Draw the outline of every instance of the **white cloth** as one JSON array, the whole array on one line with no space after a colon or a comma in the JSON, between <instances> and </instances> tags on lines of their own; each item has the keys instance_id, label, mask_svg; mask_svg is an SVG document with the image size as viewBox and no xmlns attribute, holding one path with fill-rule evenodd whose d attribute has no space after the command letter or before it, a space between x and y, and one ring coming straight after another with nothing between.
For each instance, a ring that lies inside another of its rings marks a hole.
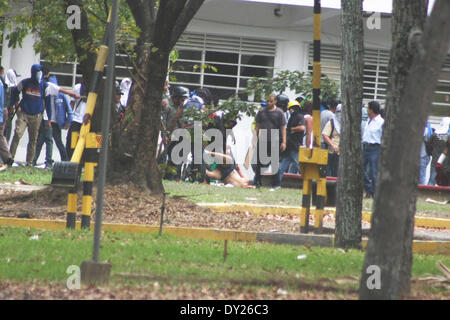
<instances>
[{"instance_id":1,"label":"white cloth","mask_svg":"<svg viewBox=\"0 0 450 320\"><path fill-rule=\"evenodd\" d=\"M46 87L45 94L46 96L50 95L51 96L57 96L59 94L60 88L59 86L53 83L49 82L48 81L47 89Z\"/></svg>"},{"instance_id":2,"label":"white cloth","mask_svg":"<svg viewBox=\"0 0 450 320\"><path fill-rule=\"evenodd\" d=\"M15 71L13 69L9 69L6 73L5 82L8 87L13 87L17 86L18 83Z\"/></svg>"},{"instance_id":3,"label":"white cloth","mask_svg":"<svg viewBox=\"0 0 450 320\"><path fill-rule=\"evenodd\" d=\"M335 129L338 135L341 135L341 127L342 109L342 105L340 104L338 104L336 108L336 110L333 116L334 120L334 123Z\"/></svg>"},{"instance_id":4,"label":"white cloth","mask_svg":"<svg viewBox=\"0 0 450 320\"><path fill-rule=\"evenodd\" d=\"M365 127L363 139L362 138L363 143L376 144L381 144L382 132L384 123L384 119L380 116L382 115L377 115L372 119L368 119L366 127Z\"/></svg>"},{"instance_id":5,"label":"white cloth","mask_svg":"<svg viewBox=\"0 0 450 320\"><path fill-rule=\"evenodd\" d=\"M311 129L311 133L310 138L311 136L310 142L311 140L309 148L312 149L313 149L314 145L314 135L312 130ZM306 144L307 134L305 134L303 140L303 145L307 147ZM308 118L312 118L312 116L308 114L305 114L304 117L305 121Z\"/></svg>"},{"instance_id":6,"label":"white cloth","mask_svg":"<svg viewBox=\"0 0 450 320\"><path fill-rule=\"evenodd\" d=\"M120 87L122 94L120 101L121 104L126 107L127 106L129 93L131 86L132 82L130 78L125 78L121 80Z\"/></svg>"},{"instance_id":7,"label":"white cloth","mask_svg":"<svg viewBox=\"0 0 450 320\"><path fill-rule=\"evenodd\" d=\"M86 102L80 99L76 99L75 101L73 98L74 104L74 110L73 121L77 122L78 123L83 123L83 119L86 109ZM81 96L81 84L79 83L74 86L73 91L79 95Z\"/></svg>"}]
</instances>

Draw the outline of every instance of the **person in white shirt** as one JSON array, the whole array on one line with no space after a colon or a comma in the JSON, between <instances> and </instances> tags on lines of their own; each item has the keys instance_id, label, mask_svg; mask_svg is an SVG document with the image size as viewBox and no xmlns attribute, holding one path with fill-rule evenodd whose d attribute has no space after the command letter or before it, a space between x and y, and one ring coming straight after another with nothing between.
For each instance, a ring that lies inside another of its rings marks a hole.
<instances>
[{"instance_id":1,"label":"person in white shirt","mask_svg":"<svg viewBox=\"0 0 450 320\"><path fill-rule=\"evenodd\" d=\"M66 149L69 161L70 161L73 153L73 149L71 147L71 140L72 132L80 132L82 124L86 120L84 119L86 108L86 100L87 92L85 84L82 81L74 86L73 91L79 95L79 99L72 99L71 104L73 112L73 118L67 133L66 142Z\"/></svg>"},{"instance_id":2,"label":"person in white shirt","mask_svg":"<svg viewBox=\"0 0 450 320\"><path fill-rule=\"evenodd\" d=\"M367 110L369 118L365 128L362 140L363 144L363 155L364 177L364 185L366 192L366 198L373 198L375 193L378 160L381 142L384 120L380 114L380 104L376 101L371 101L368 105L368 110Z\"/></svg>"}]
</instances>

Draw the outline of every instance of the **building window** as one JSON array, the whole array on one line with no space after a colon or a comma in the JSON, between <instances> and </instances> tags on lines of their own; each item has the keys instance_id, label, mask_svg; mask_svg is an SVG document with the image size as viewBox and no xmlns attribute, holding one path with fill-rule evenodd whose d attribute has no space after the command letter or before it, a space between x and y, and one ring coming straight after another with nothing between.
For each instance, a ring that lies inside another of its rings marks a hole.
<instances>
[{"instance_id":1,"label":"building window","mask_svg":"<svg viewBox=\"0 0 450 320\"><path fill-rule=\"evenodd\" d=\"M373 49L365 48L364 57L363 101L366 103L372 100L377 100L384 105L387 93L388 77L388 67L390 55L390 50ZM440 120L433 120L433 118L445 116L450 116L450 55L447 55L446 59L443 65L433 99L430 117L435 123ZM340 82L340 59L341 55L339 46L322 44L321 49L321 53L322 73L335 80ZM313 49L311 44L309 47L309 71L312 71Z\"/></svg>"},{"instance_id":2,"label":"building window","mask_svg":"<svg viewBox=\"0 0 450 320\"><path fill-rule=\"evenodd\" d=\"M81 72L78 67L79 63L77 61L55 64L57 65L53 65L45 59L45 56L41 55L40 64L49 69L53 75L56 75L58 80L58 84L63 87L68 88L72 88L75 84L80 82L82 76ZM116 55L115 68L115 72L116 80L120 82L123 78L127 77L132 79L131 75L133 68L128 55L122 52L118 52Z\"/></svg>"},{"instance_id":3,"label":"building window","mask_svg":"<svg viewBox=\"0 0 450 320\"><path fill-rule=\"evenodd\" d=\"M218 99L226 99L235 94L239 94L242 100L248 100L246 92L247 82L251 77L269 78L273 77L274 62L276 47L276 42L272 40L266 40L201 34L185 33L180 39L175 48L179 54L177 61L171 67L170 78L172 83L186 86L191 90L200 87L209 88Z\"/></svg>"}]
</instances>

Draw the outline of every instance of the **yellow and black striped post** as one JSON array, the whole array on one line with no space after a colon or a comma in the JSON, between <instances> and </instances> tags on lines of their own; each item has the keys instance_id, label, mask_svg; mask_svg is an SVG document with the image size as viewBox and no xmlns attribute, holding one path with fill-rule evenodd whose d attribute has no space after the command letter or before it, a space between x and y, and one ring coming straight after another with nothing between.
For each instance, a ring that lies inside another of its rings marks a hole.
<instances>
[{"instance_id":1,"label":"yellow and black striped post","mask_svg":"<svg viewBox=\"0 0 450 320\"><path fill-rule=\"evenodd\" d=\"M313 150L308 147L301 147L299 151L299 160L301 171L303 177L302 206L300 224L300 232L306 233L309 232L309 220L312 191L312 183L315 179L317 183L317 194L316 209L314 212L315 220L314 227L321 230L323 220L325 200L326 196L326 169L328 158L328 150L320 148L321 134L320 111L321 73L320 51L321 41L321 5L320 0L315 0L314 5L314 30L313 53L313 146Z\"/></svg>"},{"instance_id":2,"label":"yellow and black striped post","mask_svg":"<svg viewBox=\"0 0 450 320\"><path fill-rule=\"evenodd\" d=\"M82 206L81 229L90 229L90 224L92 209L92 193L95 173L94 170L98 163L98 150L101 146L101 135L94 133L88 133L86 141L86 148L85 155L86 161L84 166L85 170L84 169L83 191Z\"/></svg>"},{"instance_id":3,"label":"yellow and black striped post","mask_svg":"<svg viewBox=\"0 0 450 320\"><path fill-rule=\"evenodd\" d=\"M91 87L87 99L85 115L92 117L95 107L98 95L100 81L102 77L108 53L108 29L110 28L111 14L110 8L105 35L103 41L104 44L100 46L94 71L91 81ZM81 126L80 132L72 132L71 142L71 146L74 150L72 157L70 161L74 163L80 163L85 148L92 148L97 155L98 142L96 145L98 135L90 132L91 120ZM92 188L94 177L94 167L96 166L98 155L96 158L86 159L84 179L82 206L82 228L89 228L92 204ZM76 187L69 189L68 199L67 222L66 224L67 228L75 228L76 223L77 205L78 196Z\"/></svg>"}]
</instances>

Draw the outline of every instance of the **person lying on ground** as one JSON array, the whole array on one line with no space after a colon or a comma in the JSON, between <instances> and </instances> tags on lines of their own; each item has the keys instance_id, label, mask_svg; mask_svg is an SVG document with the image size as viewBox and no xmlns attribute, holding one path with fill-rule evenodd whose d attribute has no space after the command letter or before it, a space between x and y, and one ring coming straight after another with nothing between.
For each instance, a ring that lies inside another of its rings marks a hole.
<instances>
[{"instance_id":1,"label":"person lying on ground","mask_svg":"<svg viewBox=\"0 0 450 320\"><path fill-rule=\"evenodd\" d=\"M210 166L207 166L206 170L206 174L209 178L222 181L226 184L231 184L234 186L244 188L254 188L254 186L250 185L250 180L242 171L239 166L235 161L233 157L230 152L230 155L214 152L210 152L205 149L205 154L216 159L216 166L212 171Z\"/></svg>"}]
</instances>

